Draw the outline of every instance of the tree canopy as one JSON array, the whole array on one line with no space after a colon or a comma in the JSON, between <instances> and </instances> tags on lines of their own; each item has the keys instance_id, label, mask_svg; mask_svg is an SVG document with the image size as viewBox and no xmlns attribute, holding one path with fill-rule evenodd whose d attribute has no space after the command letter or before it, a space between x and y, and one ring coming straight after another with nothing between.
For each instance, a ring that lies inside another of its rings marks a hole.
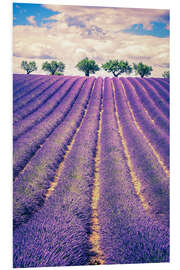
<instances>
[{"instance_id":1,"label":"tree canopy","mask_svg":"<svg viewBox=\"0 0 180 270\"><path fill-rule=\"evenodd\" d=\"M142 78L145 76L151 75L151 71L153 70L151 66L146 65L141 62L140 62L137 64L133 63L134 70L136 71L136 75L138 75L138 73L141 77Z\"/></svg>"},{"instance_id":2,"label":"tree canopy","mask_svg":"<svg viewBox=\"0 0 180 270\"><path fill-rule=\"evenodd\" d=\"M162 74L163 78L168 78L169 80L170 76L170 72L168 71L166 71Z\"/></svg>"},{"instance_id":3,"label":"tree canopy","mask_svg":"<svg viewBox=\"0 0 180 270\"><path fill-rule=\"evenodd\" d=\"M78 67L78 70L83 71L85 74L85 76L89 76L92 72L93 75L95 72L100 70L99 66L98 66L94 60L89 60L87 56L86 58L85 58L79 62L76 66L77 69Z\"/></svg>"},{"instance_id":4,"label":"tree canopy","mask_svg":"<svg viewBox=\"0 0 180 270\"><path fill-rule=\"evenodd\" d=\"M59 62L52 60L54 61L49 62L51 63L47 62L47 61L42 64L42 68L45 72L46 71L50 72L51 75L55 75L55 73L59 75L60 75L59 73L60 71L60 73L63 72L64 72L65 66L66 65L62 62L61 61ZM64 74L60 74L62 75Z\"/></svg>"},{"instance_id":5,"label":"tree canopy","mask_svg":"<svg viewBox=\"0 0 180 270\"><path fill-rule=\"evenodd\" d=\"M22 61L21 64L21 68L25 70L26 70L27 74L29 74L34 71L38 69L37 68L35 61L29 62L29 63L26 61Z\"/></svg>"},{"instance_id":6,"label":"tree canopy","mask_svg":"<svg viewBox=\"0 0 180 270\"><path fill-rule=\"evenodd\" d=\"M122 61L114 60L109 60L109 61L102 65L102 67L105 71L110 72L112 72L115 77L118 77L120 74L125 73L130 74L132 72L132 68L127 61L120 60Z\"/></svg>"}]
</instances>

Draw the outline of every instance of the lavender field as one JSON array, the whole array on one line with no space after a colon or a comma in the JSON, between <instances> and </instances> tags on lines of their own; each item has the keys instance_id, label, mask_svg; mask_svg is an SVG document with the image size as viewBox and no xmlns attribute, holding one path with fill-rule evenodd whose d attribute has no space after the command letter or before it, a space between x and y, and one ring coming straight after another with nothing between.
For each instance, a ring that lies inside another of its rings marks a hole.
<instances>
[{"instance_id":1,"label":"lavender field","mask_svg":"<svg viewBox=\"0 0 180 270\"><path fill-rule=\"evenodd\" d=\"M13 188L13 264L15 268L75 265L116 264L148 263L169 262L169 81L161 78L102 78L98 77L31 75L13 74L13 81Z\"/></svg>"}]
</instances>

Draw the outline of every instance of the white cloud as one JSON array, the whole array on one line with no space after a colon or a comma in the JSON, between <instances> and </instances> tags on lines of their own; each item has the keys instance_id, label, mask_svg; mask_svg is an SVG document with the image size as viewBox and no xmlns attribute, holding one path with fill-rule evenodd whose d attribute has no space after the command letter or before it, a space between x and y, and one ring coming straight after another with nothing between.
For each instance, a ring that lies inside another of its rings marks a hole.
<instances>
[{"instance_id":1,"label":"white cloud","mask_svg":"<svg viewBox=\"0 0 180 270\"><path fill-rule=\"evenodd\" d=\"M26 18L28 22L32 25L36 25L35 16L30 16Z\"/></svg>"},{"instance_id":2,"label":"white cloud","mask_svg":"<svg viewBox=\"0 0 180 270\"><path fill-rule=\"evenodd\" d=\"M81 18L82 23L88 23L88 25L97 25L100 27L104 28L109 31L122 30L134 24L143 24L145 30L151 30L152 26L151 22L159 20L164 21L162 18L167 14L168 14L168 10L153 9L131 8L125 9L127 8L119 8L93 7L71 6L66 6L48 5L46 4L43 6L49 9L61 13L51 17L51 19L54 19L62 21L66 21L69 17L74 18ZM113 25L113 30L112 28Z\"/></svg>"}]
</instances>

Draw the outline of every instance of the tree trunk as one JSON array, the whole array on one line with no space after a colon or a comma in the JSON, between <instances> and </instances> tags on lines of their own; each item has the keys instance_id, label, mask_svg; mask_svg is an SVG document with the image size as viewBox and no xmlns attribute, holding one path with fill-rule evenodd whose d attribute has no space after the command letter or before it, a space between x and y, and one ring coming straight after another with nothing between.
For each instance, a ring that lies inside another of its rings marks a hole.
<instances>
[{"instance_id":1,"label":"tree trunk","mask_svg":"<svg viewBox=\"0 0 180 270\"><path fill-rule=\"evenodd\" d=\"M118 73L117 75L114 71L113 74L115 77L118 77Z\"/></svg>"},{"instance_id":2,"label":"tree trunk","mask_svg":"<svg viewBox=\"0 0 180 270\"><path fill-rule=\"evenodd\" d=\"M89 70L85 72L85 76L89 76Z\"/></svg>"}]
</instances>

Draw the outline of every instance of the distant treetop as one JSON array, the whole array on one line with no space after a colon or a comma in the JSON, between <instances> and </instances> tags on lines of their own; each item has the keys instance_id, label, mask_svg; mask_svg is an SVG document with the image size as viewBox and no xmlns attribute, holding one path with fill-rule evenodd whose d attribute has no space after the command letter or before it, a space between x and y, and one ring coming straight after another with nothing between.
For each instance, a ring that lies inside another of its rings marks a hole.
<instances>
[{"instance_id":1,"label":"distant treetop","mask_svg":"<svg viewBox=\"0 0 180 270\"><path fill-rule=\"evenodd\" d=\"M42 68L45 72L46 71L50 72L51 75L62 75L64 74L60 72L64 72L65 66L66 65L62 62L61 61L59 62L52 60L54 61L49 62L51 63L47 62L47 61L42 64Z\"/></svg>"},{"instance_id":2,"label":"distant treetop","mask_svg":"<svg viewBox=\"0 0 180 270\"><path fill-rule=\"evenodd\" d=\"M25 70L26 70L27 74L29 74L34 71L38 69L37 68L35 61L29 62L29 63L26 61L22 61L21 64L21 68Z\"/></svg>"},{"instance_id":3,"label":"distant treetop","mask_svg":"<svg viewBox=\"0 0 180 270\"><path fill-rule=\"evenodd\" d=\"M164 73L162 75L163 78L168 78L169 80L170 76L170 72L168 71L164 71Z\"/></svg>"},{"instance_id":4,"label":"distant treetop","mask_svg":"<svg viewBox=\"0 0 180 270\"><path fill-rule=\"evenodd\" d=\"M85 74L85 76L89 76L90 74L94 74L95 72L100 70L99 66L98 66L94 60L89 60L87 56L86 58L82 59L76 66L77 69L84 72Z\"/></svg>"},{"instance_id":5,"label":"distant treetop","mask_svg":"<svg viewBox=\"0 0 180 270\"><path fill-rule=\"evenodd\" d=\"M133 63L133 66L136 72L136 76L137 75L139 74L141 77L142 79L144 76L148 76L151 75L151 71L153 70L151 66L146 65L141 62L140 62L137 64Z\"/></svg>"},{"instance_id":6,"label":"distant treetop","mask_svg":"<svg viewBox=\"0 0 180 270\"><path fill-rule=\"evenodd\" d=\"M127 61L120 60L122 61L114 60L109 60L109 61L102 65L102 67L105 71L110 72L112 72L115 77L118 77L120 74L125 73L130 74L132 72L132 68Z\"/></svg>"}]
</instances>

